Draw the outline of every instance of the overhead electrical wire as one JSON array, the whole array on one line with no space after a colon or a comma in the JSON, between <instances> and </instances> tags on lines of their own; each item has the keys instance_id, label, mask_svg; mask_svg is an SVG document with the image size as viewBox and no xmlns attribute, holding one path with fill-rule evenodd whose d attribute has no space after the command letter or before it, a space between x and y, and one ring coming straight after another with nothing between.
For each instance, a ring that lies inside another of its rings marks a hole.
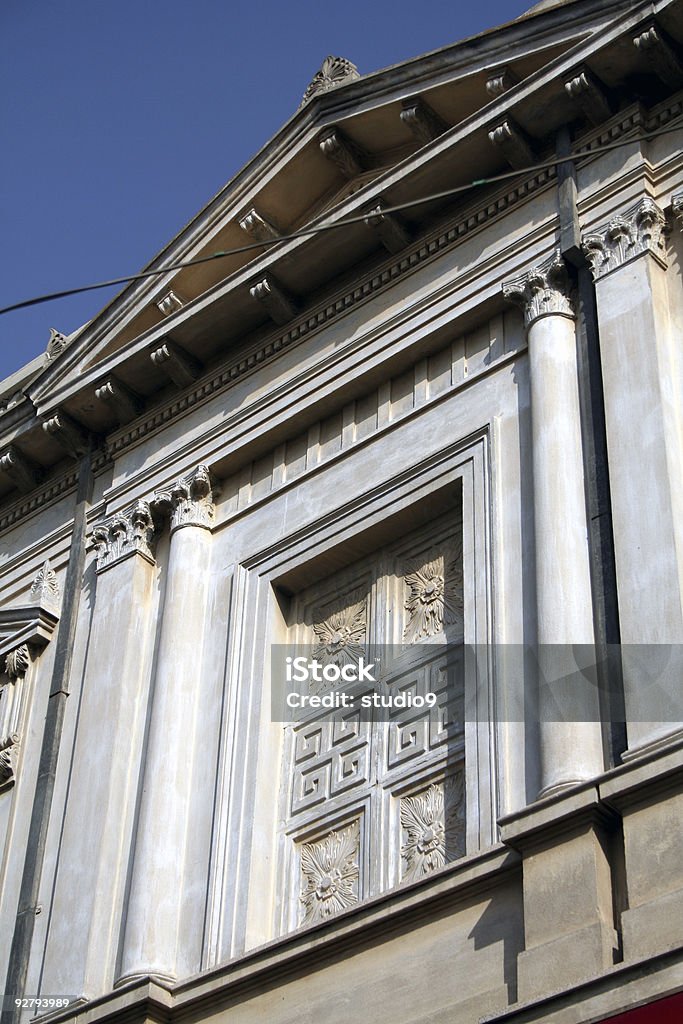
<instances>
[{"instance_id":1,"label":"overhead electrical wire","mask_svg":"<svg viewBox=\"0 0 683 1024\"><path fill-rule=\"evenodd\" d=\"M28 299L0 308L0 315L74 295L164 275L201 264L257 250L267 249L283 243L339 229L346 226L365 222L372 211L367 211L362 214L346 217L330 223L315 224L267 241L252 242L229 250L225 250L124 276L42 295ZM427 203L449 198L473 188L499 183L521 175L548 169L570 162L591 158L597 153L618 149L631 144L656 138L681 130L683 125L679 124L650 132L642 132L614 143L599 144L587 149L484 178L479 178L443 191L393 205L382 205L382 214L397 213Z\"/></svg>"}]
</instances>

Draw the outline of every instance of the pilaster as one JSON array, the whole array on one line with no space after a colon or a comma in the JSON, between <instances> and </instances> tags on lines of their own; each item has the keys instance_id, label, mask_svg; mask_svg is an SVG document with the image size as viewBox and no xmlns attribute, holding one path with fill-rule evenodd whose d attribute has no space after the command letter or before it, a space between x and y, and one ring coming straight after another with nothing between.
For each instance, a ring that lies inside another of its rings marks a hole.
<instances>
[{"instance_id":1,"label":"pilaster","mask_svg":"<svg viewBox=\"0 0 683 1024\"><path fill-rule=\"evenodd\" d=\"M71 778L56 876L52 917L43 967L43 990L90 998L112 987L124 909L128 852L133 840L135 805L143 747L149 690L155 574L153 551L155 529L149 503L141 502L94 527L91 546L98 552L90 636L84 669Z\"/></svg>"},{"instance_id":2,"label":"pilaster","mask_svg":"<svg viewBox=\"0 0 683 1024\"><path fill-rule=\"evenodd\" d=\"M583 247L595 279L604 388L605 414L612 504L628 739L627 757L681 728L682 717L678 695L683 667L683 608L681 596L683 573L683 465L681 449L681 378L677 342L670 320L664 214L648 195L620 215L612 218L602 229L583 235Z\"/></svg>"}]
</instances>

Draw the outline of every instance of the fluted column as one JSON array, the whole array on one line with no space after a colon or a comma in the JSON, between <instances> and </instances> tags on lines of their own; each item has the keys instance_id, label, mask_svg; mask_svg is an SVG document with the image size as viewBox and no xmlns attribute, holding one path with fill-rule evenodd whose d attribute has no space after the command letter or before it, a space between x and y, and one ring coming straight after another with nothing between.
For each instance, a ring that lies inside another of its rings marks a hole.
<instances>
[{"instance_id":1,"label":"fluted column","mask_svg":"<svg viewBox=\"0 0 683 1024\"><path fill-rule=\"evenodd\" d=\"M207 797L193 791L193 767L196 755L198 706L203 694L201 664L209 584L211 533L214 511L208 468L201 466L191 476L178 482L170 491L155 496L154 505L159 512L170 512L170 549L155 676L149 734L123 950L121 980L147 974L173 980L179 973L180 948L190 890L187 859L191 838L193 801ZM188 964L198 970L201 928L182 938L183 973L189 973Z\"/></svg>"},{"instance_id":2,"label":"fluted column","mask_svg":"<svg viewBox=\"0 0 683 1024\"><path fill-rule=\"evenodd\" d=\"M523 307L528 337L531 395L532 440L539 687L541 796L597 775L603 767L598 694L576 669L577 645L585 645L582 653L590 658L594 636L593 626L578 386L574 307L567 271L558 251L542 264L503 286L506 298Z\"/></svg>"},{"instance_id":3,"label":"fluted column","mask_svg":"<svg viewBox=\"0 0 683 1024\"><path fill-rule=\"evenodd\" d=\"M86 592L94 603L77 720L73 760L42 979L43 992L61 992L89 998L99 995L113 985L123 910L128 854L133 840L135 803L142 752L150 673L154 571L153 544L155 529L149 504L141 502L94 527L92 543L97 552L96 580L91 580Z\"/></svg>"},{"instance_id":4,"label":"fluted column","mask_svg":"<svg viewBox=\"0 0 683 1024\"><path fill-rule=\"evenodd\" d=\"M595 279L599 324L621 634L629 755L681 728L680 680L683 675L683 611L681 588L683 576L683 535L682 394L680 337L672 325L668 292L664 215L652 199L647 196L597 231L583 235L582 244Z\"/></svg>"}]
</instances>

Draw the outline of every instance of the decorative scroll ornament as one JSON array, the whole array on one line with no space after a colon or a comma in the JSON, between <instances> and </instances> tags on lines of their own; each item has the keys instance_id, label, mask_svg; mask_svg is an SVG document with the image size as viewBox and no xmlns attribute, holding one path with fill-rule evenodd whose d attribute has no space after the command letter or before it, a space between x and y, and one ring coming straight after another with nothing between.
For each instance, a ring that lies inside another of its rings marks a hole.
<instances>
[{"instance_id":1,"label":"decorative scroll ornament","mask_svg":"<svg viewBox=\"0 0 683 1024\"><path fill-rule=\"evenodd\" d=\"M355 65L345 58L332 56L327 56L321 67L309 84L304 94L301 106L308 102L313 96L333 89L359 79L360 75Z\"/></svg>"},{"instance_id":2,"label":"decorative scroll ornament","mask_svg":"<svg viewBox=\"0 0 683 1024\"><path fill-rule=\"evenodd\" d=\"M157 492L152 504L158 507L171 509L171 532L185 526L195 526L211 529L215 515L210 474L207 466L199 465L195 471L187 477L180 479L166 492Z\"/></svg>"},{"instance_id":3,"label":"decorative scroll ornament","mask_svg":"<svg viewBox=\"0 0 683 1024\"><path fill-rule=\"evenodd\" d=\"M60 595L60 590L58 580L56 574L52 568L48 558L36 575L32 583L30 591L30 596L31 600L38 604L53 606L59 603Z\"/></svg>"},{"instance_id":4,"label":"decorative scroll ornament","mask_svg":"<svg viewBox=\"0 0 683 1024\"><path fill-rule=\"evenodd\" d=\"M30 657L27 645L22 644L7 655L5 661L5 668L11 682L15 682L18 678L22 678L28 670L30 663Z\"/></svg>"},{"instance_id":5,"label":"decorative scroll ornament","mask_svg":"<svg viewBox=\"0 0 683 1024\"><path fill-rule=\"evenodd\" d=\"M414 643L442 632L446 626L462 623L463 613L462 586L462 576L456 555L452 552L426 563L408 573L404 580L407 593L404 605L407 614L403 637L404 643Z\"/></svg>"},{"instance_id":6,"label":"decorative scroll ornament","mask_svg":"<svg viewBox=\"0 0 683 1024\"><path fill-rule=\"evenodd\" d=\"M683 227L683 192L672 194L671 200L673 213L678 222L679 226Z\"/></svg>"},{"instance_id":7,"label":"decorative scroll ornament","mask_svg":"<svg viewBox=\"0 0 683 1024\"><path fill-rule=\"evenodd\" d=\"M18 751L18 738L15 735L0 743L0 792L9 788L14 784L16 777L16 767Z\"/></svg>"},{"instance_id":8,"label":"decorative scroll ornament","mask_svg":"<svg viewBox=\"0 0 683 1024\"><path fill-rule=\"evenodd\" d=\"M347 664L356 664L363 654L366 631L366 602L364 597L360 600L353 598L353 602L343 609L329 614L324 620L313 623L313 630L317 641L313 651L313 658L323 664L332 664L341 667Z\"/></svg>"},{"instance_id":9,"label":"decorative scroll ornament","mask_svg":"<svg viewBox=\"0 0 683 1024\"><path fill-rule=\"evenodd\" d=\"M549 315L559 315L575 318L571 284L565 263L558 248L550 258L520 277L503 284L503 292L506 299L518 305L524 310L525 324L528 329L538 318Z\"/></svg>"},{"instance_id":10,"label":"decorative scroll ornament","mask_svg":"<svg viewBox=\"0 0 683 1024\"><path fill-rule=\"evenodd\" d=\"M360 835L358 820L340 832L334 831L319 841L303 845L301 849L302 893L300 897L304 910L303 924L308 924L327 920L334 915L351 907L358 901L359 872L359 855Z\"/></svg>"},{"instance_id":11,"label":"decorative scroll ornament","mask_svg":"<svg viewBox=\"0 0 683 1024\"><path fill-rule=\"evenodd\" d=\"M427 790L414 796L401 798L400 819L405 838L400 851L404 867L402 875L403 881L414 881L456 859L465 854L465 826L464 789L462 777L458 776L457 780L449 781L445 787L433 783Z\"/></svg>"},{"instance_id":12,"label":"decorative scroll ornament","mask_svg":"<svg viewBox=\"0 0 683 1024\"><path fill-rule=\"evenodd\" d=\"M594 279L597 280L626 262L644 253L651 253L666 270L665 221L664 215L655 202L649 197L645 197L622 216L615 217L601 231L585 234L582 238L582 248L589 263Z\"/></svg>"},{"instance_id":13,"label":"decorative scroll ornament","mask_svg":"<svg viewBox=\"0 0 683 1024\"><path fill-rule=\"evenodd\" d=\"M93 530L93 545L97 552L97 571L101 572L124 558L138 553L152 563L154 559L152 547L155 531L155 527L150 506L146 501L139 501L125 512L107 519Z\"/></svg>"}]
</instances>

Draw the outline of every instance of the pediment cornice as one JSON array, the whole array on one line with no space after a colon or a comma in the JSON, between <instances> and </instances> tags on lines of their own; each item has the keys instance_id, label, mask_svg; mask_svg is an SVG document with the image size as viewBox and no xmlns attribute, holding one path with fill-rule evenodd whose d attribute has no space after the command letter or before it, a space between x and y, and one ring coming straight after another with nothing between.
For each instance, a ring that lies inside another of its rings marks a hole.
<instances>
[{"instance_id":1,"label":"pediment cornice","mask_svg":"<svg viewBox=\"0 0 683 1024\"><path fill-rule=\"evenodd\" d=\"M220 230L234 229L243 244L255 241L251 231L266 224L269 235L287 231L263 204L262 192L286 173L291 161L308 153L318 169L327 165L318 143L321 129L342 122L349 138L372 105L394 119L392 131L412 133L402 122L403 100L442 85L447 76L454 88L476 72L481 75L482 100L475 110L424 145L416 141L408 155L387 166L363 172L368 180L316 217L328 224L356 215L361 223L343 228L343 246L329 246L326 236L279 239L194 297L187 297L181 273L172 272L128 287L37 375L25 390L31 404L21 417L34 430L37 422L73 417L91 432L102 435L133 422L146 401L155 401L170 386L187 388L200 381L207 363L223 363L231 347L248 345L267 331L272 310L259 301L259 281L273 281L287 300L278 304L279 317L309 313L306 290L312 278L318 296L335 288L335 280L384 246L394 249L422 237L419 216L393 230L389 246L371 213L381 205L420 197L431 181L457 184L508 169L503 154L487 141L507 118L524 132L532 132L538 109L557 109L558 125L571 113L572 98L563 82L588 62L595 73L629 31L652 16L653 4L601 3L578 1L528 18L490 33L313 96L263 149L150 264L150 269L192 257L211 247ZM551 45L562 39L566 47L517 82L509 75L505 92L492 98L486 90L486 67L514 64L516 45L520 54ZM165 318L158 310L155 321L116 345L139 314L171 291L184 297ZM654 9L662 12L681 5L679 0L662 0ZM206 350L211 334L220 334L220 349Z\"/></svg>"}]
</instances>

